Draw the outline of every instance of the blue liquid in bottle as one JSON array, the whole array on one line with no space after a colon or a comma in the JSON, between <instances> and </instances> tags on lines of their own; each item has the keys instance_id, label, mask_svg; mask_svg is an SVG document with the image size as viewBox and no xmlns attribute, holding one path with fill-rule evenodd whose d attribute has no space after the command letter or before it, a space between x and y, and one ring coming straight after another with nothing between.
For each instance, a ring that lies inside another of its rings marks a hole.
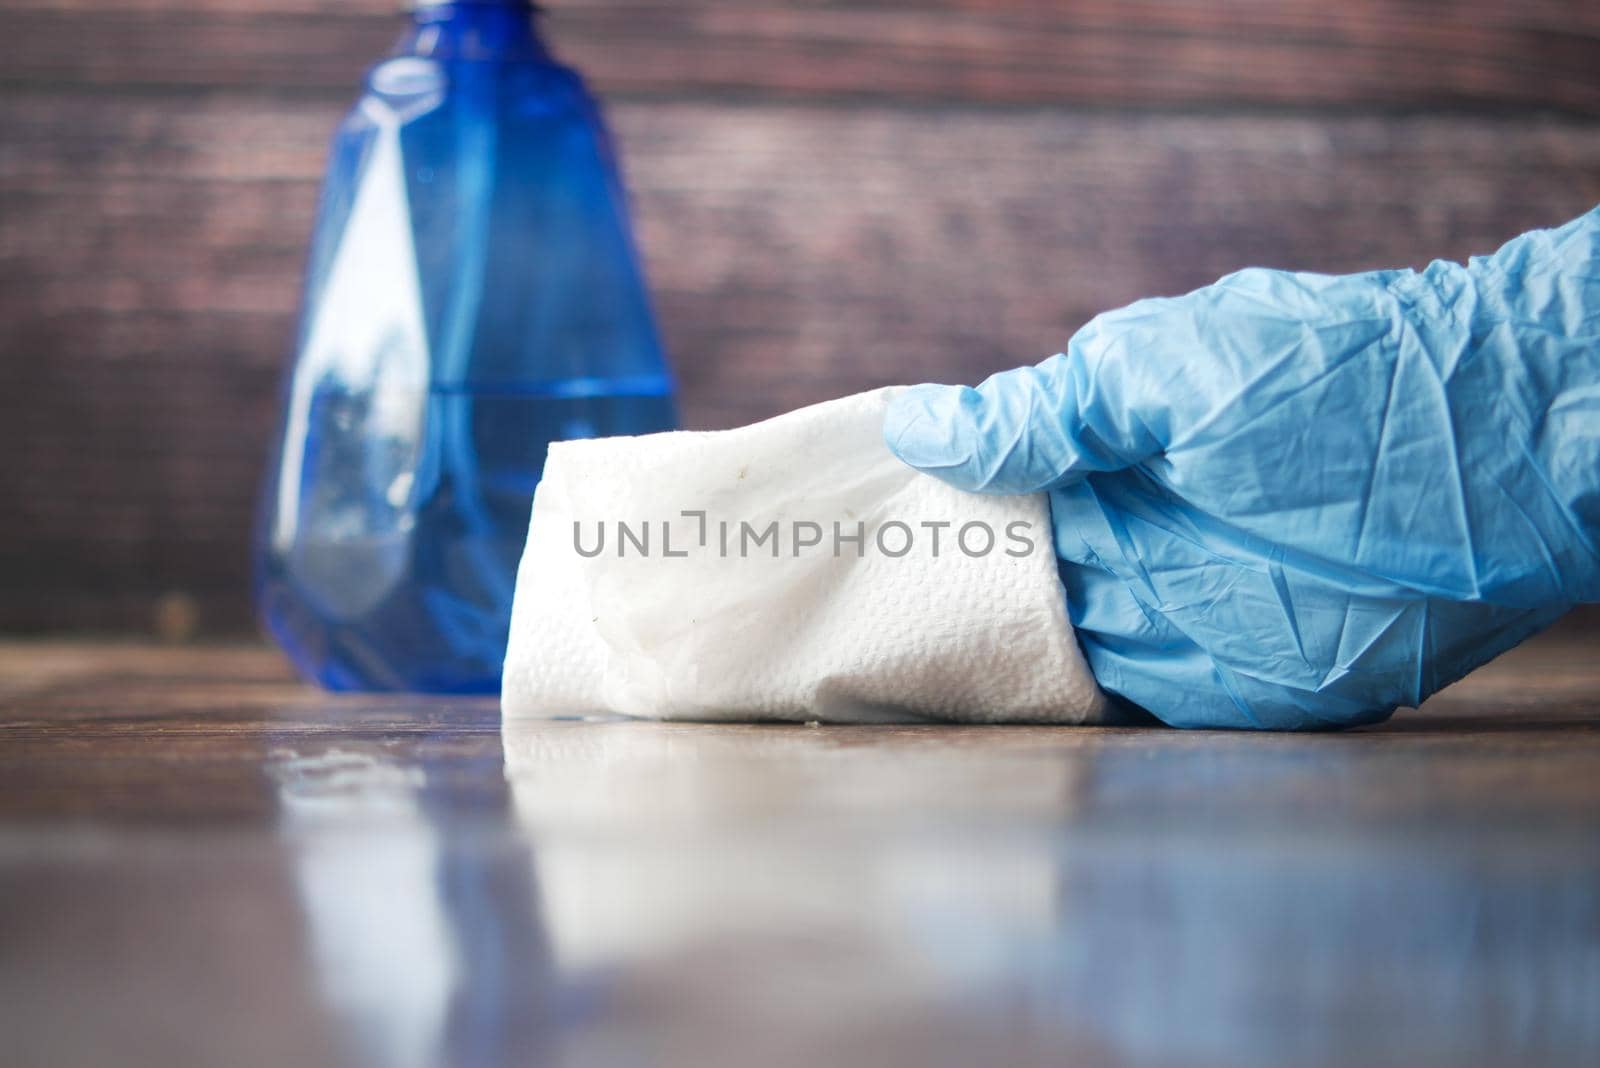
<instances>
[{"instance_id":1,"label":"blue liquid in bottle","mask_svg":"<svg viewBox=\"0 0 1600 1068\"><path fill-rule=\"evenodd\" d=\"M286 392L282 435L265 483L256 547L257 600L266 625L302 674L333 689L497 692L516 570L547 445L552 440L660 431L675 426L674 384L658 342L608 140L596 108L576 74L552 61L534 32L530 8L517 0L422 4L393 55L370 73L365 92L335 135L311 254L298 350Z\"/></svg>"}]
</instances>

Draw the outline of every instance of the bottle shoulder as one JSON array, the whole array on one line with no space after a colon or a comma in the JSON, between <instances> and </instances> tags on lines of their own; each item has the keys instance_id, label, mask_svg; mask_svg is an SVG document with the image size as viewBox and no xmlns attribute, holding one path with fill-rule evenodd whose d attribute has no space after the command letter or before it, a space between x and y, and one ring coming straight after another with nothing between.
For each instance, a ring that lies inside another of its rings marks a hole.
<instances>
[{"instance_id":1,"label":"bottle shoulder","mask_svg":"<svg viewBox=\"0 0 1600 1068\"><path fill-rule=\"evenodd\" d=\"M599 132L604 120L580 76L570 68L550 63L518 63L444 62L416 57L395 57L374 66L334 134L335 143L361 142L381 128L431 127L442 121L453 124L464 118L489 123L508 134L520 127L536 136L556 128L587 127Z\"/></svg>"},{"instance_id":2,"label":"bottle shoulder","mask_svg":"<svg viewBox=\"0 0 1600 1068\"><path fill-rule=\"evenodd\" d=\"M554 109L581 109L590 105L592 98L581 75L574 69L549 60L456 60L404 55L387 58L367 70L356 107L372 99L400 109L425 100L440 103L447 99L466 97L503 106L532 102Z\"/></svg>"}]
</instances>

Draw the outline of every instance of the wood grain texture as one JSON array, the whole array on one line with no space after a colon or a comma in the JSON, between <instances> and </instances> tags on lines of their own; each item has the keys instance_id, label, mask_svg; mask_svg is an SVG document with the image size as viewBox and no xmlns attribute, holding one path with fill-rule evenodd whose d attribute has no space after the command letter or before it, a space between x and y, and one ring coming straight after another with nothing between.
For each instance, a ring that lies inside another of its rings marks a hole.
<instances>
[{"instance_id":1,"label":"wood grain texture","mask_svg":"<svg viewBox=\"0 0 1600 1068\"><path fill-rule=\"evenodd\" d=\"M499 724L494 701L327 695L294 684L278 655L258 646L173 649L89 643L0 643L0 991L8 1062L24 1065L614 1065L934 1068L1082 1064L1159 1068L1194 1062L1237 1065L1590 1068L1600 1056L1600 838L1600 674L1589 642L1533 641L1389 724L1335 735L1074 727L828 726L551 721Z\"/></svg>"},{"instance_id":2,"label":"wood grain texture","mask_svg":"<svg viewBox=\"0 0 1600 1068\"><path fill-rule=\"evenodd\" d=\"M550 5L550 36L612 100L653 288L691 426L727 426L870 385L916 379L966 380L1055 351L1092 314L1145 295L1185 291L1248 263L1337 272L1485 252L1521 229L1559 223L1600 201L1600 8L1578 3L1148 3L933 0L923 3L572 0ZM0 526L0 629L154 630L174 635L247 629L247 530L293 320L326 139L361 75L399 27L387 0L11 0L0 56L0 495L9 508Z\"/></svg>"},{"instance_id":3,"label":"wood grain texture","mask_svg":"<svg viewBox=\"0 0 1600 1068\"><path fill-rule=\"evenodd\" d=\"M1600 9L1579 0L1503 4L1485 0L1447 5L1420 0L1375 0L1211 3L1207 0L1093 0L1061 4L1038 0L967 0L773 3L724 0L560 0L549 5L548 26L559 49L608 93L756 93L787 96L977 101L1014 104L1341 106L1385 109L1537 107L1600 114ZM28 84L346 89L355 74L394 35L391 0L216 0L186 7L153 0L13 0L11 29L0 41L0 80Z\"/></svg>"},{"instance_id":4,"label":"wood grain texture","mask_svg":"<svg viewBox=\"0 0 1600 1068\"><path fill-rule=\"evenodd\" d=\"M1523 228L1556 224L1600 201L1600 139L1589 124L1555 119L1176 117L1056 113L631 103L616 107L645 255L691 426L728 426L860 388L902 380L967 380L1054 352L1093 313L1150 294L1182 292L1249 263L1336 272L1484 253ZM211 97L179 111L163 99L18 92L0 102L0 309L8 358L0 364L0 451L18 461L0 467L0 492L15 508L4 537L12 596L0 601L0 625L146 626L172 591L194 599L206 624L245 626L246 532L289 341L324 140L337 108Z\"/></svg>"}]
</instances>

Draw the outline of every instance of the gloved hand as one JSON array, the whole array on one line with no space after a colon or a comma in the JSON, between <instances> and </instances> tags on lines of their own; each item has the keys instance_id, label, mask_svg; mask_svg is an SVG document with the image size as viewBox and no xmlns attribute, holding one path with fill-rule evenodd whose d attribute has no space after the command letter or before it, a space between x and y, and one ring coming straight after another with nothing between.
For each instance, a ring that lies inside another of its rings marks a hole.
<instances>
[{"instance_id":1,"label":"gloved hand","mask_svg":"<svg viewBox=\"0 0 1600 1068\"><path fill-rule=\"evenodd\" d=\"M885 441L906 462L965 490L998 494L1048 490L1068 609L1101 687L1177 726L1315 728L1381 721L1398 705L1412 705L1545 626L1575 603L1600 600L1600 208L1562 228L1526 234L1466 266L1436 261L1423 272L1387 271L1335 277L1250 268L1180 298L1146 300L1098 317L1071 339L1068 350L1037 365L995 375L976 388L924 385L901 394L886 418Z\"/></svg>"}]
</instances>

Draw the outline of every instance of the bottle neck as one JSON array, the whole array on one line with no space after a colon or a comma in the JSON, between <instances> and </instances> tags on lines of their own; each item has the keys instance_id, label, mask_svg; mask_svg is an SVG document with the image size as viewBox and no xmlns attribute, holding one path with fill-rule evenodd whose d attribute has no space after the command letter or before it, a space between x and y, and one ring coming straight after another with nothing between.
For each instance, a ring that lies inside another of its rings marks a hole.
<instances>
[{"instance_id":1,"label":"bottle neck","mask_svg":"<svg viewBox=\"0 0 1600 1068\"><path fill-rule=\"evenodd\" d=\"M393 55L422 57L440 60L548 60L549 56L534 24L535 6L525 0L455 0L451 2L436 0L414 0L411 13L412 22L395 47Z\"/></svg>"}]
</instances>

